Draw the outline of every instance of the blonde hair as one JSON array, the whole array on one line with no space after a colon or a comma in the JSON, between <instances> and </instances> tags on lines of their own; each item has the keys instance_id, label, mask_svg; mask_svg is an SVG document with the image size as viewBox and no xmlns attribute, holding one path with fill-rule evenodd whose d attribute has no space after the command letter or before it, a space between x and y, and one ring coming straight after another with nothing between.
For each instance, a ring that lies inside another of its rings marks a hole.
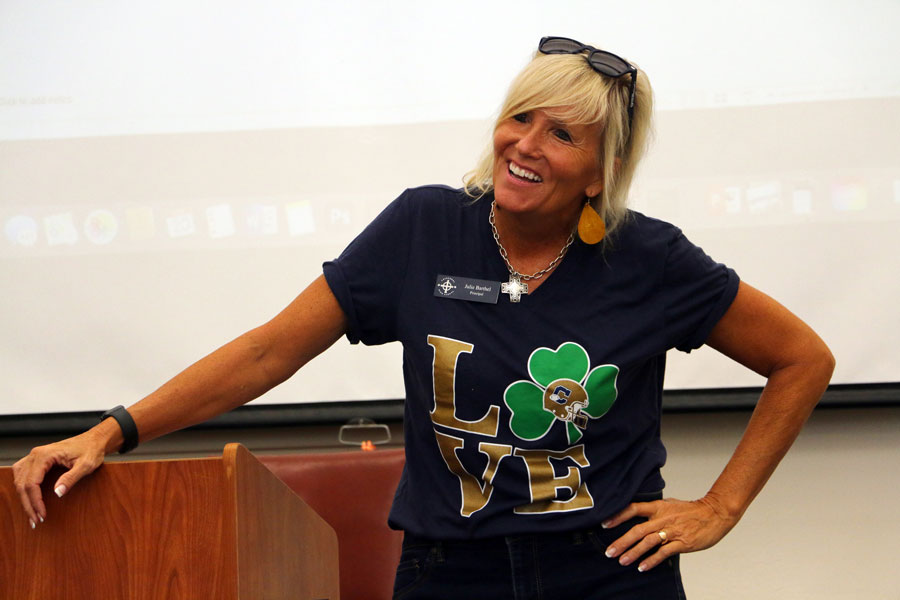
<instances>
[{"instance_id":1,"label":"blonde hair","mask_svg":"<svg viewBox=\"0 0 900 600\"><path fill-rule=\"evenodd\" d=\"M633 118L629 128L628 106L630 98L631 75L614 78L601 75L588 64L585 54L543 54L538 52L512 83L494 127L517 114L542 109L552 112L553 116L567 123L583 125L602 123L599 158L604 185L600 196L590 200L605 222L608 234L613 233L623 222L627 215L627 194L638 163L643 155L651 131L652 89L644 72L638 69ZM479 198L493 190L493 144L489 143L475 168L463 177L466 192L470 197Z\"/></svg>"}]
</instances>

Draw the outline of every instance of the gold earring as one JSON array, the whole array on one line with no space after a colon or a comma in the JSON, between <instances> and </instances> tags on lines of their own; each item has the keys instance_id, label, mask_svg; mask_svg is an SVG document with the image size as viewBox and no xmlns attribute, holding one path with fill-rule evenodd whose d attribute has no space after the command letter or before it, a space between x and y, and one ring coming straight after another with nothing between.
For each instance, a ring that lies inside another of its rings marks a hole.
<instances>
[{"instance_id":1,"label":"gold earring","mask_svg":"<svg viewBox=\"0 0 900 600\"><path fill-rule=\"evenodd\" d=\"M590 245L594 245L602 241L606 233L606 228L604 220L594 209L588 200L584 205L578 224L577 229L579 237L583 242Z\"/></svg>"}]
</instances>

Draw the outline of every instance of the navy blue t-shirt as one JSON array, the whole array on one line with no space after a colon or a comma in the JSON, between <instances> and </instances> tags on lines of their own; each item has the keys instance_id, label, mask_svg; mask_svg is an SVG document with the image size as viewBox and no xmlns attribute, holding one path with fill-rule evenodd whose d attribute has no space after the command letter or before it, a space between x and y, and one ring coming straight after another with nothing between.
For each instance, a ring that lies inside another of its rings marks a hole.
<instances>
[{"instance_id":1,"label":"navy blue t-shirt","mask_svg":"<svg viewBox=\"0 0 900 600\"><path fill-rule=\"evenodd\" d=\"M593 527L625 506L638 493L662 490L664 483L659 471L667 458L659 432L665 352L672 347L687 351L700 347L737 294L738 276L689 242L676 226L632 212L607 249L575 241L558 267L538 289L513 304L504 293L495 304L447 298L437 287L439 276L506 282L509 275L492 235L488 219L491 196L474 201L462 192L439 185L407 190L364 230L336 260L324 264L324 276L349 320L349 341L373 345L400 340L404 350L406 464L389 518L390 525L430 539L462 539Z\"/></svg>"}]
</instances>

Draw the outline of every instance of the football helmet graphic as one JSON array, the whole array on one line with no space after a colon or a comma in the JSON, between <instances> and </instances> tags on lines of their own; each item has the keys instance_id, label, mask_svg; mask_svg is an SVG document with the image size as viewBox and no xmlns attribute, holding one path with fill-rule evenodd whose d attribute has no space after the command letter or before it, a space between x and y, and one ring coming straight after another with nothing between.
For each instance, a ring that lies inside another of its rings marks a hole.
<instances>
[{"instance_id":1,"label":"football helmet graphic","mask_svg":"<svg viewBox=\"0 0 900 600\"><path fill-rule=\"evenodd\" d=\"M554 414L558 419L572 423L581 430L586 429L588 422L588 416L582 413L582 409L588 405L588 397L586 391L578 382L567 379L562 379L552 382L546 389L544 395L544 408Z\"/></svg>"}]
</instances>

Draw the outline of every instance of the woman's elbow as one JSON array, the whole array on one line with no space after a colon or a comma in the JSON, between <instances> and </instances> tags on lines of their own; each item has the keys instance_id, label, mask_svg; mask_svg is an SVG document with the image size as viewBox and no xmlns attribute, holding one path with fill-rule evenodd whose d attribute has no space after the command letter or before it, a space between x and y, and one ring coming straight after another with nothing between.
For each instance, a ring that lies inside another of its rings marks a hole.
<instances>
[{"instance_id":1,"label":"woman's elbow","mask_svg":"<svg viewBox=\"0 0 900 600\"><path fill-rule=\"evenodd\" d=\"M832 376L836 366L836 359L828 346L822 341L818 359L818 360L823 373L827 381L830 382Z\"/></svg>"},{"instance_id":2,"label":"woman's elbow","mask_svg":"<svg viewBox=\"0 0 900 600\"><path fill-rule=\"evenodd\" d=\"M799 362L804 365L804 369L809 375L816 385L821 387L823 391L829 384L836 366L836 360L834 355L824 341L815 334L814 339L807 343L803 358Z\"/></svg>"}]
</instances>

